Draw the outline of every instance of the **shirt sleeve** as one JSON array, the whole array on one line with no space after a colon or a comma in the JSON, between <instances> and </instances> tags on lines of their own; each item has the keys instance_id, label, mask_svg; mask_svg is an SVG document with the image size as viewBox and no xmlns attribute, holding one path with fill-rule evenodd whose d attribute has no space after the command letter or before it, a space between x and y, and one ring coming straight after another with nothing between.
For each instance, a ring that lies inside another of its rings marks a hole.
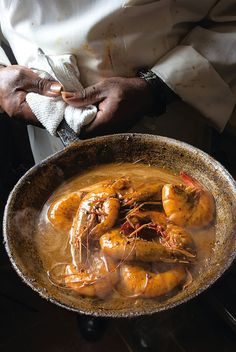
<instances>
[{"instance_id":1,"label":"shirt sleeve","mask_svg":"<svg viewBox=\"0 0 236 352\"><path fill-rule=\"evenodd\" d=\"M1 29L1 26L0 28L0 45L1 43L0 50L0 65L6 65L6 66L11 64L10 61L7 56L5 52L2 47L2 43L4 39Z\"/></svg>"},{"instance_id":2,"label":"shirt sleeve","mask_svg":"<svg viewBox=\"0 0 236 352\"><path fill-rule=\"evenodd\" d=\"M222 131L232 114L236 100L236 14L236 4L234 0L220 0L211 10L203 26L195 26L181 42L181 43L160 59L152 69L168 86L186 102L202 113L217 130Z\"/></svg>"}]
</instances>

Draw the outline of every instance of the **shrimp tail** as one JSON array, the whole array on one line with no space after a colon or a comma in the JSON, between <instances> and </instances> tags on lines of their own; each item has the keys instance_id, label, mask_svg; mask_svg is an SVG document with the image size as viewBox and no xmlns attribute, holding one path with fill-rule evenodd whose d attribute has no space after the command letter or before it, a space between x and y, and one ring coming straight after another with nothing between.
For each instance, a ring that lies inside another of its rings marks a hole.
<instances>
[{"instance_id":1,"label":"shrimp tail","mask_svg":"<svg viewBox=\"0 0 236 352\"><path fill-rule=\"evenodd\" d=\"M187 186L196 187L194 188L201 189L202 187L202 185L194 178L190 176L190 175L183 171L181 171L180 174L181 177L184 182Z\"/></svg>"}]
</instances>

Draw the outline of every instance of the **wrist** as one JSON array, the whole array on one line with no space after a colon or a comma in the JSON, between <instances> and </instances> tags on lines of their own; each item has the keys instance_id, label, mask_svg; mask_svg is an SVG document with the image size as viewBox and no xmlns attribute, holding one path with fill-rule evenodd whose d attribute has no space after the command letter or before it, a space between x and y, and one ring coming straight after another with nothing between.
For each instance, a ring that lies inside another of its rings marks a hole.
<instances>
[{"instance_id":1,"label":"wrist","mask_svg":"<svg viewBox=\"0 0 236 352\"><path fill-rule=\"evenodd\" d=\"M150 115L151 116L153 111L155 110L155 98L151 89L150 85L143 79L139 77L128 78L132 81L132 83L138 93L135 97L136 101L135 100L135 104L141 114L149 116Z\"/></svg>"},{"instance_id":2,"label":"wrist","mask_svg":"<svg viewBox=\"0 0 236 352\"><path fill-rule=\"evenodd\" d=\"M167 104L168 104L177 99L179 97L159 78L153 71L146 69L141 69L137 72L137 76L142 79L148 84L152 94L154 102L153 107L153 108L150 115L153 116L157 116L162 114L166 112Z\"/></svg>"}]
</instances>

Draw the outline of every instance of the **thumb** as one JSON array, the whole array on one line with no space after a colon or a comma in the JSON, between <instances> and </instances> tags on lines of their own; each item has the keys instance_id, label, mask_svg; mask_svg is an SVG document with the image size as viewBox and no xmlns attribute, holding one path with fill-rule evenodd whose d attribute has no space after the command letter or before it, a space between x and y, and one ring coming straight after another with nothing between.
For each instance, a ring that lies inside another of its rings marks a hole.
<instances>
[{"instance_id":1,"label":"thumb","mask_svg":"<svg viewBox=\"0 0 236 352\"><path fill-rule=\"evenodd\" d=\"M26 83L28 83L26 88L24 90L28 92L34 92L39 94L44 95L51 97L55 97L61 95L61 90L62 92L63 87L59 82L41 78L39 77L34 78L36 79L29 80L31 81Z\"/></svg>"},{"instance_id":2,"label":"thumb","mask_svg":"<svg viewBox=\"0 0 236 352\"><path fill-rule=\"evenodd\" d=\"M80 92L74 92L76 93L68 92L64 92L63 90L62 95L63 100L68 104L74 107L82 107L100 102L103 98L101 92L101 90L98 85L94 85L84 89L82 93Z\"/></svg>"}]
</instances>

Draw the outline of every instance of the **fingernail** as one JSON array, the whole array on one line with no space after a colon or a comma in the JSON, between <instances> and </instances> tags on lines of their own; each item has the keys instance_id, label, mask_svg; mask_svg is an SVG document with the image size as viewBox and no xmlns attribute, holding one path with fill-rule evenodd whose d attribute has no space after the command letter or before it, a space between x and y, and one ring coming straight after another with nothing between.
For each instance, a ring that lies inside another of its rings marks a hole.
<instances>
[{"instance_id":1,"label":"fingernail","mask_svg":"<svg viewBox=\"0 0 236 352\"><path fill-rule=\"evenodd\" d=\"M62 91L61 93L64 99L65 98L66 99L75 97L76 94L72 92L68 92Z\"/></svg>"},{"instance_id":2,"label":"fingernail","mask_svg":"<svg viewBox=\"0 0 236 352\"><path fill-rule=\"evenodd\" d=\"M62 86L60 83L54 82L56 83L52 83L50 87L50 91L54 93L58 93L58 95L61 91L63 87Z\"/></svg>"}]
</instances>

